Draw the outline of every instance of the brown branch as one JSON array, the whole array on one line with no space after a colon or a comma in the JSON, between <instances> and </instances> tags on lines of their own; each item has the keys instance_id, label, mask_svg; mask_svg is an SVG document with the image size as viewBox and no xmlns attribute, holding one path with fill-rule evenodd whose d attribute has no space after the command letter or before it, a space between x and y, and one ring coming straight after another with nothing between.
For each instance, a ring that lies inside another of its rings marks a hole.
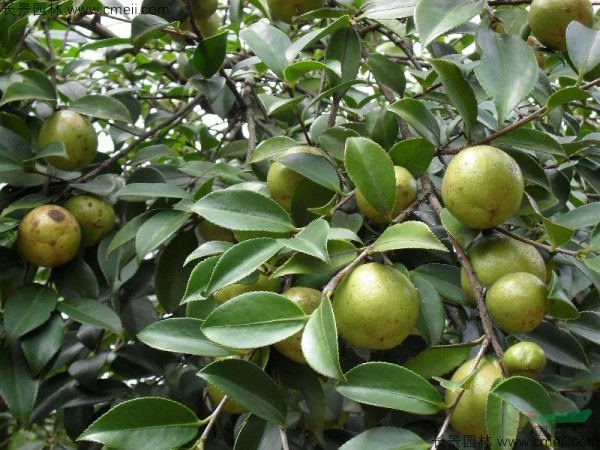
<instances>
[{"instance_id":1,"label":"brown branch","mask_svg":"<svg viewBox=\"0 0 600 450\"><path fill-rule=\"evenodd\" d=\"M220 402L211 415L210 420L207 425L200 438L199 443L200 444L206 441L211 430L215 424L217 419L223 408L225 404L228 399L229 398L225 395Z\"/></svg>"},{"instance_id":2,"label":"brown branch","mask_svg":"<svg viewBox=\"0 0 600 450\"><path fill-rule=\"evenodd\" d=\"M556 248L530 239L499 227L496 227L496 230L512 238L530 245L547 251L551 253L557 253L575 257L579 257L579 252L566 249L560 247Z\"/></svg>"},{"instance_id":3,"label":"brown branch","mask_svg":"<svg viewBox=\"0 0 600 450\"><path fill-rule=\"evenodd\" d=\"M197 37L198 42L202 42L203 38L203 35L196 22L193 12L192 0L185 0L185 4L188 15L188 19L190 23L192 30Z\"/></svg>"},{"instance_id":4,"label":"brown branch","mask_svg":"<svg viewBox=\"0 0 600 450\"><path fill-rule=\"evenodd\" d=\"M253 153L257 146L256 130L256 126L252 109L251 108L253 95L252 97L252 79L250 78L246 80L243 98L245 103L246 111L246 120L248 127L248 145L246 158L245 163L246 166L249 166Z\"/></svg>"}]
</instances>

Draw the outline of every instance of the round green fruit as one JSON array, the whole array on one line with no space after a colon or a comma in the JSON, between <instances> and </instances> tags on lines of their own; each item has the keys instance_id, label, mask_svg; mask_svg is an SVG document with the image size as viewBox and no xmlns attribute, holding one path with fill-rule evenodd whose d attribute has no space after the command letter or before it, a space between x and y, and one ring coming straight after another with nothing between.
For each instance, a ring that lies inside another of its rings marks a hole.
<instances>
[{"instance_id":1,"label":"round green fruit","mask_svg":"<svg viewBox=\"0 0 600 450\"><path fill-rule=\"evenodd\" d=\"M63 142L67 156L52 156L45 158L48 162L58 169L67 171L74 170L78 170L88 165L94 158L96 154L98 146L98 141L96 132L90 122L78 113L66 110L62 110L54 113L43 123L39 133L39 147L42 148L53 142Z\"/></svg>"},{"instance_id":2,"label":"round green fruit","mask_svg":"<svg viewBox=\"0 0 600 450\"><path fill-rule=\"evenodd\" d=\"M202 33L203 37L207 38L216 35L218 31L222 24L221 18L216 14L206 17L196 18L196 22L199 28Z\"/></svg>"},{"instance_id":3,"label":"round green fruit","mask_svg":"<svg viewBox=\"0 0 600 450\"><path fill-rule=\"evenodd\" d=\"M325 6L325 0L268 0L267 2L270 10L273 15L280 20L287 23L291 23L294 17L299 16L308 12Z\"/></svg>"},{"instance_id":4,"label":"round green fruit","mask_svg":"<svg viewBox=\"0 0 600 450\"><path fill-rule=\"evenodd\" d=\"M503 276L493 283L486 295L486 306L492 321L505 332L518 334L532 332L542 321L549 308L548 292L544 282L533 274L524 272L515 272Z\"/></svg>"},{"instance_id":5,"label":"round green fruit","mask_svg":"<svg viewBox=\"0 0 600 450\"><path fill-rule=\"evenodd\" d=\"M198 232L202 238L206 241L224 241L233 243L237 242L231 230L222 227L206 220L202 220L197 227Z\"/></svg>"},{"instance_id":6,"label":"round green fruit","mask_svg":"<svg viewBox=\"0 0 600 450\"><path fill-rule=\"evenodd\" d=\"M416 288L408 278L398 271L390 267L377 263L367 263L357 267L344 277L334 292L333 307L339 334L350 344L369 349L390 349L402 343L411 332L416 324L419 312L419 300Z\"/></svg>"},{"instance_id":7,"label":"round green fruit","mask_svg":"<svg viewBox=\"0 0 600 450\"><path fill-rule=\"evenodd\" d=\"M537 250L532 246L507 236L499 234L492 234L475 241L467 251L468 256L478 278L483 285L491 285L503 276L515 272L528 272L545 281L546 277L546 267L543 259ZM476 304L475 295L463 267L461 271L461 284L463 289L472 303Z\"/></svg>"},{"instance_id":8,"label":"round green fruit","mask_svg":"<svg viewBox=\"0 0 600 450\"><path fill-rule=\"evenodd\" d=\"M258 291L263 291L278 292L281 286L281 282L279 278L272 279L260 273L257 283L251 284L236 283L218 290L214 295L215 301L221 304L244 293Z\"/></svg>"},{"instance_id":9,"label":"round green fruit","mask_svg":"<svg viewBox=\"0 0 600 450\"><path fill-rule=\"evenodd\" d=\"M592 27L594 20L594 13L592 5L589 0L533 0L530 7L528 17L529 24L533 35L545 46L554 50L564 51L567 47L566 42L566 31L569 24L573 21L577 21L588 27Z\"/></svg>"},{"instance_id":10,"label":"round green fruit","mask_svg":"<svg viewBox=\"0 0 600 450\"><path fill-rule=\"evenodd\" d=\"M488 435L485 423L485 407L489 393L495 383L502 378L502 369L497 359L493 357L484 357L480 362L470 382L467 386L452 415L450 423L455 430L465 436L474 436L477 441L486 439ZM475 359L471 359L462 364L452 376L451 381L459 382L467 378ZM447 407L451 406L459 390L447 390L445 394L445 402Z\"/></svg>"},{"instance_id":11,"label":"round green fruit","mask_svg":"<svg viewBox=\"0 0 600 450\"><path fill-rule=\"evenodd\" d=\"M207 388L207 393L209 397L215 408L220 404L225 395L221 390L209 382ZM227 399L223 406L222 411L229 414L242 414L246 412L246 409L238 403L231 399Z\"/></svg>"},{"instance_id":12,"label":"round green fruit","mask_svg":"<svg viewBox=\"0 0 600 450\"><path fill-rule=\"evenodd\" d=\"M453 158L448 166L442 182L442 195L445 206L460 222L469 227L477 229L484 229L491 228L504 222L518 212L522 201L524 190L524 179L519 166L514 159L504 152L494 147L482 145L468 148L462 151Z\"/></svg>"},{"instance_id":13,"label":"round green fruit","mask_svg":"<svg viewBox=\"0 0 600 450\"><path fill-rule=\"evenodd\" d=\"M416 180L408 170L399 166L394 166L394 170L396 183L396 199L390 216L385 216L376 211L367 201L363 194L357 189L355 194L357 205L362 214L371 221L381 226L388 224L403 211L416 199L418 191Z\"/></svg>"},{"instance_id":14,"label":"round green fruit","mask_svg":"<svg viewBox=\"0 0 600 450\"><path fill-rule=\"evenodd\" d=\"M215 13L219 5L218 0L192 0L192 10L193 14L196 19L209 17Z\"/></svg>"},{"instance_id":15,"label":"round green fruit","mask_svg":"<svg viewBox=\"0 0 600 450\"><path fill-rule=\"evenodd\" d=\"M113 207L109 204L95 197L88 195L78 195L68 199L64 206L75 218L80 225L82 238L82 245L88 247L96 245L104 236L108 234L114 229L115 221L115 213Z\"/></svg>"},{"instance_id":16,"label":"round green fruit","mask_svg":"<svg viewBox=\"0 0 600 450\"><path fill-rule=\"evenodd\" d=\"M19 225L17 233L17 242L20 252L24 259L38 266L52 268L67 263L76 255L81 243L81 232L79 224L73 215L65 209L56 205L44 205L34 209L25 216Z\"/></svg>"},{"instance_id":17,"label":"round green fruit","mask_svg":"<svg viewBox=\"0 0 600 450\"><path fill-rule=\"evenodd\" d=\"M272 199L281 205L286 211L290 212L293 198L296 190L301 182L305 180L304 176L296 172L275 160L270 167L267 176L267 185ZM279 158L295 153L304 153L321 154L318 150L309 146L298 146L285 151L280 154Z\"/></svg>"},{"instance_id":18,"label":"round green fruit","mask_svg":"<svg viewBox=\"0 0 600 450\"><path fill-rule=\"evenodd\" d=\"M544 350L537 344L533 342L520 342L508 348L503 357L504 366L509 376L523 376L536 379L546 366L547 360Z\"/></svg>"},{"instance_id":19,"label":"round green fruit","mask_svg":"<svg viewBox=\"0 0 600 450\"><path fill-rule=\"evenodd\" d=\"M292 287L284 292L283 295L291 300L295 303L303 310L305 314L310 315L320 304L322 295L321 292L315 289L304 287ZM286 339L275 344L275 348L286 357L300 364L308 364L301 349L302 330Z\"/></svg>"}]
</instances>

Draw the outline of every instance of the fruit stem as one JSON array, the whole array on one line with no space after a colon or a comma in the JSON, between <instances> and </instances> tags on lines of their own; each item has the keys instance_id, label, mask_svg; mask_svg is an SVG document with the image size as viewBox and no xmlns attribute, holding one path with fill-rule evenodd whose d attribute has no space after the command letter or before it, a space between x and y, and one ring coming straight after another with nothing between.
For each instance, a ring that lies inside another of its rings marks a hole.
<instances>
[{"instance_id":1,"label":"fruit stem","mask_svg":"<svg viewBox=\"0 0 600 450\"><path fill-rule=\"evenodd\" d=\"M580 255L580 251L574 251L558 247L552 247L548 245L532 240L509 231L501 228L497 226L496 230L512 238L525 243L533 246L547 251L551 253L558 253L578 258Z\"/></svg>"},{"instance_id":2,"label":"fruit stem","mask_svg":"<svg viewBox=\"0 0 600 450\"><path fill-rule=\"evenodd\" d=\"M202 445L198 448L202 448L203 443L206 441L211 430L215 424L217 419L225 404L228 398L225 394L220 402L211 415L207 417L208 423L199 440L197 445ZM203 422L205 421L200 421Z\"/></svg>"}]
</instances>

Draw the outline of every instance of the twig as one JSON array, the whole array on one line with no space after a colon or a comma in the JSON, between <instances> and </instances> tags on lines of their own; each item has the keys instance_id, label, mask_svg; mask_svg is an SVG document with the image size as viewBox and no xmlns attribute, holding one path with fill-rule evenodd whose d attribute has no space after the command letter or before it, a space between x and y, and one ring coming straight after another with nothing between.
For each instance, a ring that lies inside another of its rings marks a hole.
<instances>
[{"instance_id":1,"label":"twig","mask_svg":"<svg viewBox=\"0 0 600 450\"><path fill-rule=\"evenodd\" d=\"M252 98L252 78L246 80L243 97L245 102L246 112L246 120L248 128L248 145L246 158L245 163L246 166L249 166L253 153L257 146L256 131L256 126L252 109L251 110Z\"/></svg>"},{"instance_id":2,"label":"twig","mask_svg":"<svg viewBox=\"0 0 600 450\"><path fill-rule=\"evenodd\" d=\"M203 40L203 35L196 22L193 11L192 0L185 0L185 4L187 12L189 17L188 19L190 23L193 32L196 34L198 42L202 42Z\"/></svg>"},{"instance_id":3,"label":"twig","mask_svg":"<svg viewBox=\"0 0 600 450\"><path fill-rule=\"evenodd\" d=\"M496 226L496 230L508 236L517 240L533 246L547 251L551 253L558 253L574 257L579 257L579 252L557 247L559 248L555 248L550 246L524 237L512 232Z\"/></svg>"},{"instance_id":4,"label":"twig","mask_svg":"<svg viewBox=\"0 0 600 450\"><path fill-rule=\"evenodd\" d=\"M220 402L211 415L210 419L199 440L200 443L206 441L211 430L215 424L217 419L225 404L228 399L229 398L225 395Z\"/></svg>"},{"instance_id":5,"label":"twig","mask_svg":"<svg viewBox=\"0 0 600 450\"><path fill-rule=\"evenodd\" d=\"M283 427L279 427L282 443L282 449L285 450L290 450L289 444L288 440L287 435Z\"/></svg>"},{"instance_id":6,"label":"twig","mask_svg":"<svg viewBox=\"0 0 600 450\"><path fill-rule=\"evenodd\" d=\"M431 450L437 450L443 441L443 437L447 430L454 412L465 391L465 388L460 388L457 393L450 406L445 419L431 448ZM467 378L475 372L488 347L489 347L490 341L488 337L486 337L483 342L480 349L471 366L468 373Z\"/></svg>"},{"instance_id":7,"label":"twig","mask_svg":"<svg viewBox=\"0 0 600 450\"><path fill-rule=\"evenodd\" d=\"M333 214L337 211L345 204L349 201L355 196L356 190L354 190L349 193L343 198L332 208L331 213L332 214Z\"/></svg>"}]
</instances>

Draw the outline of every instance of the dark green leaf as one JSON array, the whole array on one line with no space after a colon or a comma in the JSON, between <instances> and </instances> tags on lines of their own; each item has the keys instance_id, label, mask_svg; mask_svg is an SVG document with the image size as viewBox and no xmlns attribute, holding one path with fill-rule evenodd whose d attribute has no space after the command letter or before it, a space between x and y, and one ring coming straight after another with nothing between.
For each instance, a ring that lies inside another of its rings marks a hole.
<instances>
[{"instance_id":1,"label":"dark green leaf","mask_svg":"<svg viewBox=\"0 0 600 450\"><path fill-rule=\"evenodd\" d=\"M213 36L207 37L200 42L196 48L193 57L193 62L195 67L205 78L209 78L216 74L222 66L225 56L226 56L228 32L226 31Z\"/></svg>"},{"instance_id":2,"label":"dark green leaf","mask_svg":"<svg viewBox=\"0 0 600 450\"><path fill-rule=\"evenodd\" d=\"M158 198L191 199L191 195L184 190L174 185L163 183L131 183L120 189L115 195L119 199L132 202L141 202L149 200L154 200Z\"/></svg>"},{"instance_id":3,"label":"dark green leaf","mask_svg":"<svg viewBox=\"0 0 600 450\"><path fill-rule=\"evenodd\" d=\"M0 106L11 102L23 100L39 100L56 101L56 95L55 87L46 74L34 69L29 69L18 73L15 77L17 81L8 85L4 92Z\"/></svg>"},{"instance_id":4,"label":"dark green leaf","mask_svg":"<svg viewBox=\"0 0 600 450\"><path fill-rule=\"evenodd\" d=\"M581 23L575 20L569 24L566 32L567 48L569 56L573 64L579 72L581 77L594 69L600 64L600 32L591 28L587 27Z\"/></svg>"},{"instance_id":5,"label":"dark green leaf","mask_svg":"<svg viewBox=\"0 0 600 450\"><path fill-rule=\"evenodd\" d=\"M411 280L417 288L420 301L420 307L419 314L416 326L429 346L438 344L442 337L445 326L446 316L441 298L431 283L424 277L417 275L412 275Z\"/></svg>"},{"instance_id":6,"label":"dark green leaf","mask_svg":"<svg viewBox=\"0 0 600 450\"><path fill-rule=\"evenodd\" d=\"M205 292L215 267L220 258L217 254L206 259L195 266L190 275L183 298L180 303L187 303L193 301L199 301L204 300L208 297L204 294Z\"/></svg>"},{"instance_id":7,"label":"dark green leaf","mask_svg":"<svg viewBox=\"0 0 600 450\"><path fill-rule=\"evenodd\" d=\"M302 61L292 64L285 68L284 75L285 80L292 85L297 83L299 79L308 73L316 71L324 71L331 77L341 77L341 65L339 61L333 60L332 61L326 60L322 62L318 61Z\"/></svg>"},{"instance_id":8,"label":"dark green leaf","mask_svg":"<svg viewBox=\"0 0 600 450\"><path fill-rule=\"evenodd\" d=\"M9 408L12 415L22 424L27 425L35 403L38 392L38 382L32 377L22 352L18 343L16 342L8 346L0 345L0 393Z\"/></svg>"},{"instance_id":9,"label":"dark green leaf","mask_svg":"<svg viewBox=\"0 0 600 450\"><path fill-rule=\"evenodd\" d=\"M459 221L445 208L439 214L445 229L452 237L458 241L460 245L466 248L472 241L476 239L479 234L479 230L472 229L466 226Z\"/></svg>"},{"instance_id":10,"label":"dark green leaf","mask_svg":"<svg viewBox=\"0 0 600 450\"><path fill-rule=\"evenodd\" d=\"M551 110L561 105L569 103L573 101L582 101L587 99L591 95L586 91L584 91L577 87L571 86L559 90L555 92L548 98L547 105L548 109Z\"/></svg>"},{"instance_id":11,"label":"dark green leaf","mask_svg":"<svg viewBox=\"0 0 600 450\"><path fill-rule=\"evenodd\" d=\"M415 21L421 42L424 48L432 41L439 36L467 22L474 17L482 12L484 5L484 1L476 1L464 0L458 1L436 0L421 0L417 5L415 11Z\"/></svg>"},{"instance_id":12,"label":"dark green leaf","mask_svg":"<svg viewBox=\"0 0 600 450\"><path fill-rule=\"evenodd\" d=\"M18 288L11 294L7 300L4 312L4 324L7 336L11 341L36 328L46 322L50 317L51 312L56 308L58 297L57 293L53 290L45 286L38 284L28 284Z\"/></svg>"},{"instance_id":13,"label":"dark green leaf","mask_svg":"<svg viewBox=\"0 0 600 450\"><path fill-rule=\"evenodd\" d=\"M485 417L486 429L489 433L491 445L491 450L512 450L513 446L508 443L513 442L518 433L520 416L518 410L500 397L494 394L488 395L485 407Z\"/></svg>"},{"instance_id":14,"label":"dark green leaf","mask_svg":"<svg viewBox=\"0 0 600 450\"><path fill-rule=\"evenodd\" d=\"M393 225L387 228L383 233L375 242L372 251L376 253L404 249L427 249L448 252L448 250L437 238L425 223L416 221L409 221Z\"/></svg>"},{"instance_id":15,"label":"dark green leaf","mask_svg":"<svg viewBox=\"0 0 600 450\"><path fill-rule=\"evenodd\" d=\"M136 48L140 48L147 42L152 39L161 35L163 29L169 27L170 23L164 19L154 15L144 14L140 14L133 17L131 24L131 41Z\"/></svg>"},{"instance_id":16,"label":"dark green leaf","mask_svg":"<svg viewBox=\"0 0 600 450\"><path fill-rule=\"evenodd\" d=\"M296 140L283 136L275 136L260 143L252 154L251 163L255 163L266 160L272 159L284 151L297 146L300 144Z\"/></svg>"},{"instance_id":17,"label":"dark green leaf","mask_svg":"<svg viewBox=\"0 0 600 450\"><path fill-rule=\"evenodd\" d=\"M405 367L410 370L427 379L435 377L439 377L448 373L459 366L466 360L470 353L471 347L466 346L462 347L447 347L442 346L438 347L430 347L417 355L408 359L405 363Z\"/></svg>"},{"instance_id":18,"label":"dark green leaf","mask_svg":"<svg viewBox=\"0 0 600 450\"><path fill-rule=\"evenodd\" d=\"M257 57L280 78L284 78L283 72L288 64L285 52L291 43L289 37L280 30L264 22L258 22L240 31L240 38L244 40Z\"/></svg>"},{"instance_id":19,"label":"dark green leaf","mask_svg":"<svg viewBox=\"0 0 600 450\"><path fill-rule=\"evenodd\" d=\"M341 78L334 74L329 73L332 85L338 85L356 78L361 62L361 42L357 32L354 28L346 27L335 31L331 37L326 48L325 57L328 60L335 60L341 62Z\"/></svg>"},{"instance_id":20,"label":"dark green leaf","mask_svg":"<svg viewBox=\"0 0 600 450\"><path fill-rule=\"evenodd\" d=\"M419 0L372 0L366 4L364 11L361 17L363 17L375 20L388 19L400 19L412 16L418 1Z\"/></svg>"},{"instance_id":21,"label":"dark green leaf","mask_svg":"<svg viewBox=\"0 0 600 450\"><path fill-rule=\"evenodd\" d=\"M92 326L113 331L117 333L121 333L122 327L121 322L119 317L111 308L96 300L77 298L72 298L58 303L58 310L72 319L78 322Z\"/></svg>"},{"instance_id":22,"label":"dark green leaf","mask_svg":"<svg viewBox=\"0 0 600 450\"><path fill-rule=\"evenodd\" d=\"M342 445L339 450L363 450L368 448L370 450L426 450L430 448L430 444L411 431L400 428L379 427L365 431Z\"/></svg>"},{"instance_id":23,"label":"dark green leaf","mask_svg":"<svg viewBox=\"0 0 600 450\"><path fill-rule=\"evenodd\" d=\"M63 319L58 314L54 314L45 324L22 339L21 343L23 351L33 374L37 375L52 358L61 347L63 343L65 330Z\"/></svg>"},{"instance_id":24,"label":"dark green leaf","mask_svg":"<svg viewBox=\"0 0 600 450\"><path fill-rule=\"evenodd\" d=\"M439 124L436 118L428 108L421 102L417 100L409 98L405 98L396 102L389 107L389 110L398 115L414 128L418 134L432 144L436 146L440 145L441 141L441 133Z\"/></svg>"},{"instance_id":25,"label":"dark green leaf","mask_svg":"<svg viewBox=\"0 0 600 450\"><path fill-rule=\"evenodd\" d=\"M278 239L280 243L291 249L317 258L329 264L329 256L327 250L327 244L330 227L328 223L322 219L318 219L313 221L292 239Z\"/></svg>"},{"instance_id":26,"label":"dark green leaf","mask_svg":"<svg viewBox=\"0 0 600 450\"><path fill-rule=\"evenodd\" d=\"M562 226L576 230L592 226L596 226L600 221L600 203L592 203L578 207L556 218L555 222Z\"/></svg>"},{"instance_id":27,"label":"dark green leaf","mask_svg":"<svg viewBox=\"0 0 600 450\"><path fill-rule=\"evenodd\" d=\"M385 56L381 54L374 53L369 56L366 62L368 66L377 80L394 91L399 95L403 95L406 87L406 80L403 67L395 63Z\"/></svg>"},{"instance_id":28,"label":"dark green leaf","mask_svg":"<svg viewBox=\"0 0 600 450\"><path fill-rule=\"evenodd\" d=\"M493 143L507 145L519 149L564 156L565 152L561 145L552 137L547 133L538 130L527 128L519 128L495 140Z\"/></svg>"},{"instance_id":29,"label":"dark green leaf","mask_svg":"<svg viewBox=\"0 0 600 450\"><path fill-rule=\"evenodd\" d=\"M414 177L420 177L427 169L430 165L435 155L436 147L423 138L413 138L400 141L393 146L389 153L394 165L403 167L410 171Z\"/></svg>"},{"instance_id":30,"label":"dark green leaf","mask_svg":"<svg viewBox=\"0 0 600 450\"><path fill-rule=\"evenodd\" d=\"M149 253L155 250L161 245L171 238L188 220L190 216L180 211L174 210L165 210L157 213L145 221L140 227L136 235L135 242L137 258L139 262Z\"/></svg>"},{"instance_id":31,"label":"dark green leaf","mask_svg":"<svg viewBox=\"0 0 600 450\"><path fill-rule=\"evenodd\" d=\"M420 266L412 272L420 275L426 277L429 281L436 289L441 296L457 304L468 306L470 303L465 294L461 286L460 279L460 269L449 265L432 263Z\"/></svg>"},{"instance_id":32,"label":"dark green leaf","mask_svg":"<svg viewBox=\"0 0 600 450\"><path fill-rule=\"evenodd\" d=\"M596 344L600 345L600 313L588 311L583 311L577 319L566 322L565 327L567 329L576 335Z\"/></svg>"},{"instance_id":33,"label":"dark green leaf","mask_svg":"<svg viewBox=\"0 0 600 450\"><path fill-rule=\"evenodd\" d=\"M120 121L127 123L132 123L133 121L129 112L125 105L115 98L113 97L101 95L88 95L78 99L70 105L70 109L85 115L102 119Z\"/></svg>"},{"instance_id":34,"label":"dark green leaf","mask_svg":"<svg viewBox=\"0 0 600 450\"><path fill-rule=\"evenodd\" d=\"M253 415L249 415L241 426L235 441L234 450L270 450L280 448L282 444L280 430L279 426L275 423L263 419Z\"/></svg>"},{"instance_id":35,"label":"dark green leaf","mask_svg":"<svg viewBox=\"0 0 600 450\"><path fill-rule=\"evenodd\" d=\"M278 162L318 184L334 192L340 192L340 181L338 173L333 165L323 157L309 153L304 152L300 152L284 156L278 159Z\"/></svg>"}]
</instances>

